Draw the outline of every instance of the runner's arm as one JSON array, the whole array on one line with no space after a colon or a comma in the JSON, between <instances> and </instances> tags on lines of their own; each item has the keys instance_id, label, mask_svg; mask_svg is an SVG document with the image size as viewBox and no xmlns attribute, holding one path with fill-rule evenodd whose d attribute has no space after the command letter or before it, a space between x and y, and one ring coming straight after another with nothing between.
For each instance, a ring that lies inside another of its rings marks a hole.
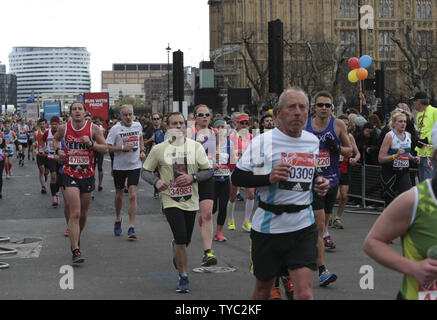
<instances>
[{"instance_id":1,"label":"runner's arm","mask_svg":"<svg viewBox=\"0 0 437 320\"><path fill-rule=\"evenodd\" d=\"M56 150L60 149L61 146L61 142L64 137L65 129L65 125L63 125L59 127L54 136L53 141L53 145L55 149ZM48 132L47 130L44 134L44 136L46 132Z\"/></svg>"},{"instance_id":2,"label":"runner's arm","mask_svg":"<svg viewBox=\"0 0 437 320\"><path fill-rule=\"evenodd\" d=\"M350 158L353 154L353 149L349 137L347 130L346 124L341 120L336 120L334 125L339 127L340 133L339 137L342 144L342 146L340 146L339 153L345 157L346 157Z\"/></svg>"},{"instance_id":3,"label":"runner's arm","mask_svg":"<svg viewBox=\"0 0 437 320\"><path fill-rule=\"evenodd\" d=\"M242 170L237 167L233 171L231 179L233 185L248 188L253 188L272 185L271 184L269 179L271 175L255 175L251 172Z\"/></svg>"},{"instance_id":4,"label":"runner's arm","mask_svg":"<svg viewBox=\"0 0 437 320\"><path fill-rule=\"evenodd\" d=\"M385 137L381 146L380 151L378 157L378 162L381 164L388 163L394 160L392 156L387 154L392 143L392 137L388 132Z\"/></svg>"},{"instance_id":5,"label":"runner's arm","mask_svg":"<svg viewBox=\"0 0 437 320\"><path fill-rule=\"evenodd\" d=\"M92 148L96 151L102 154L106 154L108 151L108 147L105 139L103 133L97 125L93 124L93 132L94 138L93 136L95 142L93 142Z\"/></svg>"},{"instance_id":6,"label":"runner's arm","mask_svg":"<svg viewBox=\"0 0 437 320\"><path fill-rule=\"evenodd\" d=\"M159 181L159 178L156 176L155 176L153 172L146 170L142 170L141 175L142 179L153 186Z\"/></svg>"},{"instance_id":7,"label":"runner's arm","mask_svg":"<svg viewBox=\"0 0 437 320\"><path fill-rule=\"evenodd\" d=\"M437 260L427 259L417 262L411 260L403 256L393 249L388 243L393 240L406 234L410 226L415 206L415 189L412 189L402 194L391 203L384 211L375 223L366 238L363 247L366 254L382 265L398 272L412 276L423 285L437 277Z\"/></svg>"}]
</instances>

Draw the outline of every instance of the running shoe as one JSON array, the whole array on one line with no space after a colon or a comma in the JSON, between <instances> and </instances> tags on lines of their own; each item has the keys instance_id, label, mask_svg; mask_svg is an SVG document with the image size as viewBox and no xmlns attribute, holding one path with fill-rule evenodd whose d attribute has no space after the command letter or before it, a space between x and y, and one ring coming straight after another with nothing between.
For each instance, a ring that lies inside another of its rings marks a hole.
<instances>
[{"instance_id":1,"label":"running shoe","mask_svg":"<svg viewBox=\"0 0 437 320\"><path fill-rule=\"evenodd\" d=\"M336 246L334 242L333 241L330 236L328 236L324 238L324 242L325 248L326 249L332 250L336 248Z\"/></svg>"},{"instance_id":2,"label":"running shoe","mask_svg":"<svg viewBox=\"0 0 437 320\"><path fill-rule=\"evenodd\" d=\"M282 283L285 290L286 295L289 300L294 300L294 286L290 278L283 276L285 277L281 277Z\"/></svg>"},{"instance_id":3,"label":"running shoe","mask_svg":"<svg viewBox=\"0 0 437 320\"><path fill-rule=\"evenodd\" d=\"M176 292L181 293L189 293L189 283L188 276L179 276L179 279L178 284L176 290Z\"/></svg>"},{"instance_id":4,"label":"running shoe","mask_svg":"<svg viewBox=\"0 0 437 320\"><path fill-rule=\"evenodd\" d=\"M236 201L244 201L244 199L241 195L240 193L237 193L236 199L238 200Z\"/></svg>"},{"instance_id":5,"label":"running shoe","mask_svg":"<svg viewBox=\"0 0 437 320\"><path fill-rule=\"evenodd\" d=\"M217 232L216 234L215 232L214 239L215 241L222 242L227 241L227 238L221 233L223 232Z\"/></svg>"},{"instance_id":6,"label":"running shoe","mask_svg":"<svg viewBox=\"0 0 437 320\"><path fill-rule=\"evenodd\" d=\"M98 187L98 190L99 192L103 190L103 188L100 184Z\"/></svg>"},{"instance_id":7,"label":"running shoe","mask_svg":"<svg viewBox=\"0 0 437 320\"><path fill-rule=\"evenodd\" d=\"M328 227L332 227L333 226L332 215L329 216Z\"/></svg>"},{"instance_id":8,"label":"running shoe","mask_svg":"<svg viewBox=\"0 0 437 320\"><path fill-rule=\"evenodd\" d=\"M67 237L69 237L69 232L68 227L64 233L64 236Z\"/></svg>"},{"instance_id":9,"label":"running shoe","mask_svg":"<svg viewBox=\"0 0 437 320\"><path fill-rule=\"evenodd\" d=\"M47 193L45 185L43 188L42 186L41 193L42 194L46 194Z\"/></svg>"},{"instance_id":10,"label":"running shoe","mask_svg":"<svg viewBox=\"0 0 437 320\"><path fill-rule=\"evenodd\" d=\"M57 207L58 205L58 197L56 196L55 195L52 199L52 205L53 207Z\"/></svg>"},{"instance_id":11,"label":"running shoe","mask_svg":"<svg viewBox=\"0 0 437 320\"><path fill-rule=\"evenodd\" d=\"M326 269L319 277L319 283L321 287L324 287L336 281L337 280L337 276L333 273L330 272Z\"/></svg>"},{"instance_id":12,"label":"running shoe","mask_svg":"<svg viewBox=\"0 0 437 320\"><path fill-rule=\"evenodd\" d=\"M235 230L235 220L233 219L229 219L228 222L228 230L232 231Z\"/></svg>"},{"instance_id":13,"label":"running shoe","mask_svg":"<svg viewBox=\"0 0 437 320\"><path fill-rule=\"evenodd\" d=\"M128 230L128 240L133 241L137 240L136 234L134 228L132 227L131 226Z\"/></svg>"},{"instance_id":14,"label":"running shoe","mask_svg":"<svg viewBox=\"0 0 437 320\"><path fill-rule=\"evenodd\" d=\"M251 230L251 222L249 221L247 221L242 224L242 229L247 232L250 232Z\"/></svg>"},{"instance_id":15,"label":"running shoe","mask_svg":"<svg viewBox=\"0 0 437 320\"><path fill-rule=\"evenodd\" d=\"M154 197L153 195L154 199L159 199L159 193L154 193Z\"/></svg>"},{"instance_id":16,"label":"running shoe","mask_svg":"<svg viewBox=\"0 0 437 320\"><path fill-rule=\"evenodd\" d=\"M122 232L121 223L122 225L122 220L120 217L120 220L116 220L115 224L114 225L114 232L115 236L120 236Z\"/></svg>"},{"instance_id":17,"label":"running shoe","mask_svg":"<svg viewBox=\"0 0 437 320\"><path fill-rule=\"evenodd\" d=\"M271 295L271 300L281 300L281 298L282 292L280 288L276 287L274 288L273 289Z\"/></svg>"},{"instance_id":18,"label":"running shoe","mask_svg":"<svg viewBox=\"0 0 437 320\"><path fill-rule=\"evenodd\" d=\"M214 255L213 250L210 250L208 253L204 254L204 256L202 260L201 266L206 267L212 266L217 264L217 257Z\"/></svg>"},{"instance_id":19,"label":"running shoe","mask_svg":"<svg viewBox=\"0 0 437 320\"><path fill-rule=\"evenodd\" d=\"M76 249L72 251L72 259L73 263L82 263L86 260L82 257L80 250L78 249Z\"/></svg>"},{"instance_id":20,"label":"running shoe","mask_svg":"<svg viewBox=\"0 0 437 320\"><path fill-rule=\"evenodd\" d=\"M336 218L333 223L333 228L338 229L344 229L343 223L342 222L340 218Z\"/></svg>"}]
</instances>

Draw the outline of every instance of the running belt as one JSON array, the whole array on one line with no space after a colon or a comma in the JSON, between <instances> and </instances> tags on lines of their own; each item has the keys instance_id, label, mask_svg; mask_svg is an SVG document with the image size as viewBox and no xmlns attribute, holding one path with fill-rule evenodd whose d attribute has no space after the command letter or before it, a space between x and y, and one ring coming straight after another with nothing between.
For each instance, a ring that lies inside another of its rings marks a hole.
<instances>
[{"instance_id":1,"label":"running belt","mask_svg":"<svg viewBox=\"0 0 437 320\"><path fill-rule=\"evenodd\" d=\"M286 205L274 205L266 203L260 200L258 206L259 207L265 210L273 213L276 215L281 215L284 213L290 214L297 213L311 206L309 205L292 205L294 204Z\"/></svg>"}]
</instances>

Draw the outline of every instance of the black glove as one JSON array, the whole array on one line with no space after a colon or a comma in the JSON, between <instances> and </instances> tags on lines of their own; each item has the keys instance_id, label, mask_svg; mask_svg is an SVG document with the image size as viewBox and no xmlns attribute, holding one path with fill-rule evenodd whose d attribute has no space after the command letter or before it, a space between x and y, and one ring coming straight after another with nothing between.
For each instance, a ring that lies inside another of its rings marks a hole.
<instances>
[{"instance_id":1,"label":"black glove","mask_svg":"<svg viewBox=\"0 0 437 320\"><path fill-rule=\"evenodd\" d=\"M341 149L341 146L334 141L334 140L330 138L326 138L325 144L328 149L334 152L340 153Z\"/></svg>"}]
</instances>

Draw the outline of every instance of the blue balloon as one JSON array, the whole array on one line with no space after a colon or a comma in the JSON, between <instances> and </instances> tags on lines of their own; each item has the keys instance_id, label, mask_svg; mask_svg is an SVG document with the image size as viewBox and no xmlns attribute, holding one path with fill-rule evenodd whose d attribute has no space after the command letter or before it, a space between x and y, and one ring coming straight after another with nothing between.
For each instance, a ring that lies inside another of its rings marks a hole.
<instances>
[{"instance_id":1,"label":"blue balloon","mask_svg":"<svg viewBox=\"0 0 437 320\"><path fill-rule=\"evenodd\" d=\"M372 58L370 56L366 55L365 55L360 58L360 67L363 68L367 68L371 66L372 62Z\"/></svg>"}]
</instances>

